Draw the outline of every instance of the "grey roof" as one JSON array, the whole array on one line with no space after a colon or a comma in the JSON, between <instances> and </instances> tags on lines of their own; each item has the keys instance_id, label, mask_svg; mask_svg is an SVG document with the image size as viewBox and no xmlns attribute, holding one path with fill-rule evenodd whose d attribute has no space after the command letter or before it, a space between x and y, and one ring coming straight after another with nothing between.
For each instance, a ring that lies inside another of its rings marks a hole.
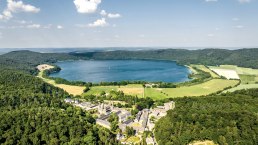
<instances>
[{"instance_id":1,"label":"grey roof","mask_svg":"<svg viewBox=\"0 0 258 145\"><path fill-rule=\"evenodd\" d=\"M132 120L128 120L122 123L127 125L131 123L132 122L134 122Z\"/></svg>"}]
</instances>

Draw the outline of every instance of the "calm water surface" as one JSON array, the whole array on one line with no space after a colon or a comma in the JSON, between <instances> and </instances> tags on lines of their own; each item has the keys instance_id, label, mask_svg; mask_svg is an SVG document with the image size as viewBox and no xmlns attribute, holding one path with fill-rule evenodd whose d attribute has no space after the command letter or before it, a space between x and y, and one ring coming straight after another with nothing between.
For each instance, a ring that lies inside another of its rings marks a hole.
<instances>
[{"instance_id":1,"label":"calm water surface","mask_svg":"<svg viewBox=\"0 0 258 145\"><path fill-rule=\"evenodd\" d=\"M97 60L91 60L87 61L71 61L61 62L55 63L63 69L59 72L51 75L53 77L58 77L66 79L72 81L81 81L98 83L99 82L107 82L127 80L138 80L154 82L154 81L173 82L181 82L189 80L188 75L191 71L186 67L177 65L175 62L167 61L131 60L105 60L101 61Z\"/></svg>"}]
</instances>

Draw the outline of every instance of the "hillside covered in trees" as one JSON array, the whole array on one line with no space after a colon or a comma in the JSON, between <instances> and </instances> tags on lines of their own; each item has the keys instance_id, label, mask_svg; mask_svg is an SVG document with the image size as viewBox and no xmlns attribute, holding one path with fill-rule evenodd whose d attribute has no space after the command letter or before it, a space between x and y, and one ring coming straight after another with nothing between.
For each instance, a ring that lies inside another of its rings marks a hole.
<instances>
[{"instance_id":1,"label":"hillside covered in trees","mask_svg":"<svg viewBox=\"0 0 258 145\"><path fill-rule=\"evenodd\" d=\"M200 49L196 50L176 49L164 49L162 50L154 50L132 51L117 51L101 52L75 53L71 55L73 55L90 59L104 59L102 60L109 59L137 59L168 60L177 61L178 63L183 65L192 64L215 65L228 64L233 65L237 65L243 67L258 68L258 49L241 49L237 50L217 49L204 49L200 50Z\"/></svg>"},{"instance_id":2,"label":"hillside covered in trees","mask_svg":"<svg viewBox=\"0 0 258 145\"><path fill-rule=\"evenodd\" d=\"M9 70L18 70L35 75L37 73L36 66L40 64L46 63L50 64L54 63L58 61L69 60L75 60L80 58L78 57L63 53L41 53L29 51L23 50L25 51L16 51L10 52L6 54L2 55L0 55L0 69Z\"/></svg>"},{"instance_id":3,"label":"hillside covered in trees","mask_svg":"<svg viewBox=\"0 0 258 145\"><path fill-rule=\"evenodd\" d=\"M165 144L187 144L195 140L211 140L221 145L237 145L253 145L258 144L258 115L257 117L258 109L257 105L258 103L258 89L253 89L251 90L243 90L228 94L220 95L217 96L215 95L207 97L189 98L183 98L173 99L176 103L176 108L168 112L167 116L163 118L158 121L155 127L155 136L158 143L162 145Z\"/></svg>"},{"instance_id":4,"label":"hillside covered in trees","mask_svg":"<svg viewBox=\"0 0 258 145\"><path fill-rule=\"evenodd\" d=\"M72 145L81 144L118 144L115 140L115 136L107 130L102 128L98 128L95 123L95 119L89 114L81 110L68 105L62 100L70 95L62 90L47 84L38 78L20 72L7 70L1 70L0 77L0 144L22 144L26 145L33 144L50 144L54 145L61 144L74 144Z\"/></svg>"},{"instance_id":5,"label":"hillside covered in trees","mask_svg":"<svg viewBox=\"0 0 258 145\"><path fill-rule=\"evenodd\" d=\"M35 66L44 63L48 63L52 64L58 61L73 60L83 59L88 60L88 59L105 60L110 59L114 60L137 59L165 60L177 61L177 63L184 65L192 64L213 65L220 65L224 64L237 65L243 67L258 68L258 49L240 49L236 50L218 49L187 50L185 49L163 49L161 50L153 50L131 51L113 51L91 52L82 52L74 53L76 52L66 53L43 53L28 51L14 51L0 56L0 67L7 69L16 69L28 72L32 74L36 74Z\"/></svg>"}]
</instances>

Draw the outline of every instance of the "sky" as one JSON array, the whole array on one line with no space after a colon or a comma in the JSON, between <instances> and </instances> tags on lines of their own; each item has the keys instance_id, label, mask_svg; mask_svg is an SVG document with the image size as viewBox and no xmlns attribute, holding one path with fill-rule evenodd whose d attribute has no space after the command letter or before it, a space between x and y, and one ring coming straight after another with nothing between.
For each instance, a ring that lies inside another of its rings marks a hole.
<instances>
[{"instance_id":1,"label":"sky","mask_svg":"<svg viewBox=\"0 0 258 145\"><path fill-rule=\"evenodd\" d=\"M58 48L91 47L214 47L235 47L239 48L258 47L258 0L0 0L0 48Z\"/></svg>"}]
</instances>

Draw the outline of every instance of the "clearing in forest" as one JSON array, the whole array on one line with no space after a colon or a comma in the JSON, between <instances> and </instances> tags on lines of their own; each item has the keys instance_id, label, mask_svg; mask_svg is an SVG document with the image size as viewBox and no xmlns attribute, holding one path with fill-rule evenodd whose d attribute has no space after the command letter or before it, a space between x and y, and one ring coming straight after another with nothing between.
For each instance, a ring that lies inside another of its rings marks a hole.
<instances>
[{"instance_id":1,"label":"clearing in forest","mask_svg":"<svg viewBox=\"0 0 258 145\"><path fill-rule=\"evenodd\" d=\"M189 144L190 145L218 145L216 144L212 141L206 140L204 141L195 141Z\"/></svg>"}]
</instances>

